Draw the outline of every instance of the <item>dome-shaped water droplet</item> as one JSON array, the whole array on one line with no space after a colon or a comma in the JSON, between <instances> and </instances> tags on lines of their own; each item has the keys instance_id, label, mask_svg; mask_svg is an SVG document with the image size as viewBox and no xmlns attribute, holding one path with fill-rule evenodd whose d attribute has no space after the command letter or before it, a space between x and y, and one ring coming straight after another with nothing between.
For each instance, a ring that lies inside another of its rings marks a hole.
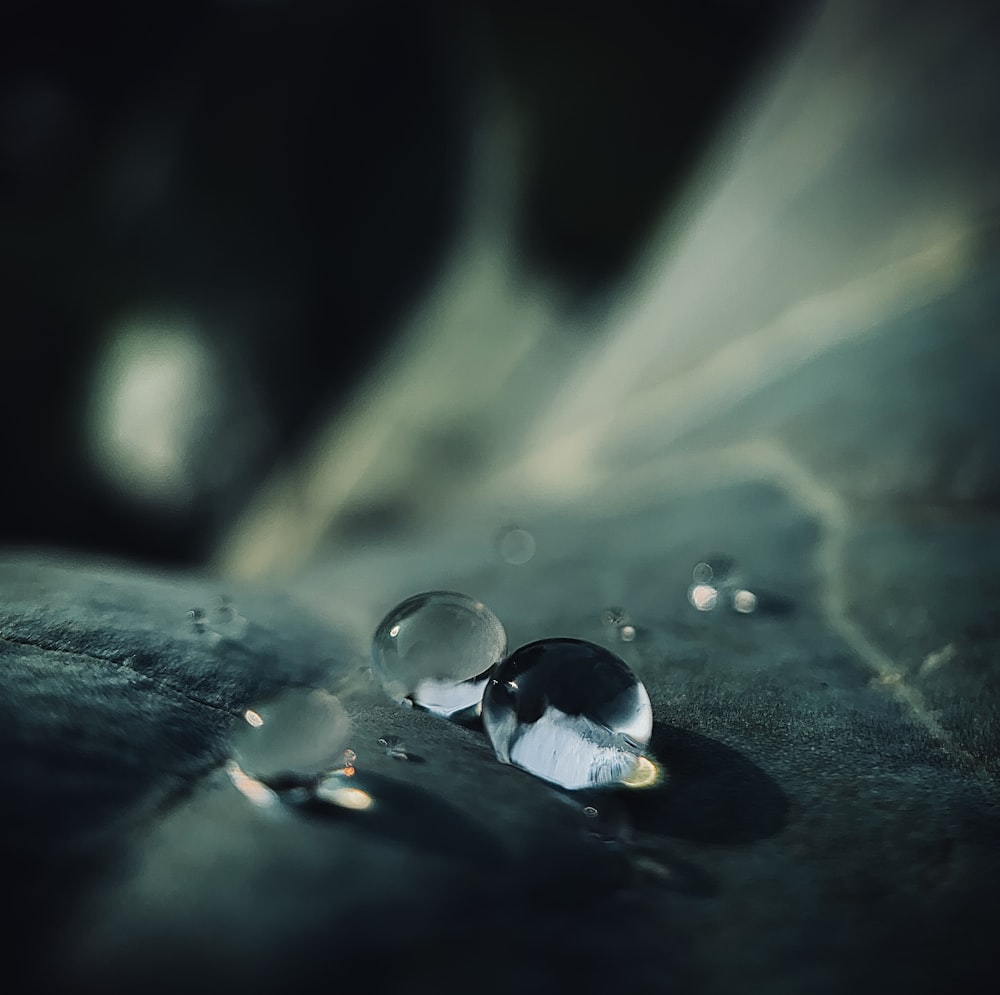
<instances>
[{"instance_id":1,"label":"dome-shaped water droplet","mask_svg":"<svg viewBox=\"0 0 1000 995\"><path fill-rule=\"evenodd\" d=\"M531 560L535 553L536 543L534 536L525 529L516 527L502 529L497 538L497 548L501 557L506 563L514 565L522 565Z\"/></svg>"},{"instance_id":2,"label":"dome-shaped water droplet","mask_svg":"<svg viewBox=\"0 0 1000 995\"><path fill-rule=\"evenodd\" d=\"M351 733L350 719L338 698L326 691L304 688L288 688L267 701L246 710L236 724L231 736L231 755L242 771L259 779L272 779L284 775L312 775L341 764Z\"/></svg>"},{"instance_id":3,"label":"dome-shaped water droplet","mask_svg":"<svg viewBox=\"0 0 1000 995\"><path fill-rule=\"evenodd\" d=\"M499 620L483 603L461 593L434 591L414 596L393 608L380 623L373 637L372 656L373 670L388 694L396 701L405 701L438 715L452 716L471 708L478 709L487 677L494 666L507 652L506 634Z\"/></svg>"},{"instance_id":4,"label":"dome-shaped water droplet","mask_svg":"<svg viewBox=\"0 0 1000 995\"><path fill-rule=\"evenodd\" d=\"M483 722L499 760L522 768L542 778L571 790L619 783L632 773L652 733L652 710L646 689L623 661L609 650L585 641L561 638L537 641L518 648L498 666L491 677L483 697Z\"/></svg>"}]
</instances>

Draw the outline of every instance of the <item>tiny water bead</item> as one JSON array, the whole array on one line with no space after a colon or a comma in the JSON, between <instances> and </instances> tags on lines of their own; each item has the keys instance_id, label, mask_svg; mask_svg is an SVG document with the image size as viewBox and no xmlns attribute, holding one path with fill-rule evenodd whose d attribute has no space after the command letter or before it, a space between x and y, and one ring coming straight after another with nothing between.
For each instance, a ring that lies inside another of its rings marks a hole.
<instances>
[{"instance_id":1,"label":"tiny water bead","mask_svg":"<svg viewBox=\"0 0 1000 995\"><path fill-rule=\"evenodd\" d=\"M632 642L636 636L636 630L624 608L618 607L608 607L602 613L602 621L605 627L611 631L623 642Z\"/></svg>"},{"instance_id":2,"label":"tiny water bead","mask_svg":"<svg viewBox=\"0 0 1000 995\"><path fill-rule=\"evenodd\" d=\"M395 701L412 705L441 716L451 717L479 707L486 681L495 664L505 656L507 648L506 633L498 618L481 602L458 592L432 591L413 596L393 608L378 625L373 638L372 657L373 670L387 693Z\"/></svg>"},{"instance_id":3,"label":"tiny water bead","mask_svg":"<svg viewBox=\"0 0 1000 995\"><path fill-rule=\"evenodd\" d=\"M337 697L326 691L308 688L288 688L266 701L247 709L236 722L230 741L231 758L242 772L258 779L270 780L286 775L313 775L343 763L351 731L351 723L347 713Z\"/></svg>"},{"instance_id":4,"label":"tiny water bead","mask_svg":"<svg viewBox=\"0 0 1000 995\"><path fill-rule=\"evenodd\" d=\"M578 639L556 638L529 643L513 652L495 669L483 696L483 722L498 759L570 790L620 784L633 774L652 733L652 710L647 691L625 662L604 647Z\"/></svg>"}]
</instances>

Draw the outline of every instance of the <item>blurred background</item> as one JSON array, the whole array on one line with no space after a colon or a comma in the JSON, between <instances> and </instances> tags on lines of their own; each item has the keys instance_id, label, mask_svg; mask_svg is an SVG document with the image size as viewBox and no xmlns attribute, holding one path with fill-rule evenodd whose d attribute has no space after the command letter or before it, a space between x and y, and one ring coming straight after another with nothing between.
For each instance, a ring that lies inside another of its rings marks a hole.
<instances>
[{"instance_id":1,"label":"blurred background","mask_svg":"<svg viewBox=\"0 0 1000 995\"><path fill-rule=\"evenodd\" d=\"M239 576L274 577L342 548L446 527L465 514L498 528L586 500L614 509L724 465L826 488L855 507L885 500L915 508L996 508L999 497L995 335L1000 65L991 3L726 1L643 5L331 3L257 0L86 5L8 0L0 17L0 292L3 302L3 545L99 551L150 564L209 567Z\"/></svg>"}]
</instances>

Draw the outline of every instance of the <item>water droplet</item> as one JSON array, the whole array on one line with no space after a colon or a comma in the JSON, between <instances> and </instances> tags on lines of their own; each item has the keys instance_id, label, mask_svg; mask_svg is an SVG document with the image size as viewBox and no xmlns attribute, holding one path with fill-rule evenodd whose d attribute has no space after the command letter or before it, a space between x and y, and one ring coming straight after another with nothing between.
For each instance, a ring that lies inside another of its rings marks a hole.
<instances>
[{"instance_id":1,"label":"water droplet","mask_svg":"<svg viewBox=\"0 0 1000 995\"><path fill-rule=\"evenodd\" d=\"M602 613L602 621L605 627L611 630L622 642L632 642L636 636L636 630L624 608L618 607L608 607Z\"/></svg>"},{"instance_id":2,"label":"water droplet","mask_svg":"<svg viewBox=\"0 0 1000 995\"><path fill-rule=\"evenodd\" d=\"M514 565L521 565L531 560L535 553L536 543L534 536L525 529L517 527L510 527L500 531L497 541L497 548L501 557L506 563Z\"/></svg>"},{"instance_id":3,"label":"water droplet","mask_svg":"<svg viewBox=\"0 0 1000 995\"><path fill-rule=\"evenodd\" d=\"M305 688L289 688L267 701L246 710L238 721L231 737L231 755L241 769L254 778L268 780L284 775L310 775L329 769L340 762L350 735L351 722L339 699L325 691Z\"/></svg>"},{"instance_id":4,"label":"water droplet","mask_svg":"<svg viewBox=\"0 0 1000 995\"><path fill-rule=\"evenodd\" d=\"M393 735L386 735L378 739L379 745L383 747L387 756L396 759L406 760L410 759L409 755L406 750L404 742L400 737Z\"/></svg>"},{"instance_id":5,"label":"water droplet","mask_svg":"<svg viewBox=\"0 0 1000 995\"><path fill-rule=\"evenodd\" d=\"M357 755L353 749L348 748L344 750L343 757L345 766L352 766L357 759Z\"/></svg>"},{"instance_id":6,"label":"water droplet","mask_svg":"<svg viewBox=\"0 0 1000 995\"><path fill-rule=\"evenodd\" d=\"M238 640L244 635L249 625L247 618L238 612L228 596L220 596L206 620L208 627L220 637L232 640Z\"/></svg>"},{"instance_id":7,"label":"water droplet","mask_svg":"<svg viewBox=\"0 0 1000 995\"><path fill-rule=\"evenodd\" d=\"M652 710L646 690L622 659L601 646L576 639L546 639L520 647L498 666L483 696L483 722L498 759L566 788L575 789L619 783L634 771L640 755L652 733Z\"/></svg>"},{"instance_id":8,"label":"water droplet","mask_svg":"<svg viewBox=\"0 0 1000 995\"><path fill-rule=\"evenodd\" d=\"M756 610L758 602L757 596L753 592L744 589L740 589L735 591L732 597L732 602L734 610L738 613L743 614L750 614Z\"/></svg>"},{"instance_id":9,"label":"water droplet","mask_svg":"<svg viewBox=\"0 0 1000 995\"><path fill-rule=\"evenodd\" d=\"M690 602L697 610L705 612L714 610L718 602L718 590L710 584L698 583L693 585L689 588L688 597Z\"/></svg>"},{"instance_id":10,"label":"water droplet","mask_svg":"<svg viewBox=\"0 0 1000 995\"><path fill-rule=\"evenodd\" d=\"M470 709L478 710L486 680L494 666L507 652L506 634L500 621L483 603L460 593L435 591L414 596L399 604L386 615L375 631L372 648L373 669L386 691L393 699L442 716L456 716Z\"/></svg>"},{"instance_id":11,"label":"water droplet","mask_svg":"<svg viewBox=\"0 0 1000 995\"><path fill-rule=\"evenodd\" d=\"M598 817L599 813L597 808L593 806L585 806L583 809L583 813L585 817L593 819Z\"/></svg>"}]
</instances>

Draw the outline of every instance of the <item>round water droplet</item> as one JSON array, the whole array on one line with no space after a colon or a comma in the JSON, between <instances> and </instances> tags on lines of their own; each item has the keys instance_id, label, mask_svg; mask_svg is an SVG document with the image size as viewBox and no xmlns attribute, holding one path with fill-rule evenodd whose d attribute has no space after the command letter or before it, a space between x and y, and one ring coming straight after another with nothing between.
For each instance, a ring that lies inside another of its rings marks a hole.
<instances>
[{"instance_id":1,"label":"round water droplet","mask_svg":"<svg viewBox=\"0 0 1000 995\"><path fill-rule=\"evenodd\" d=\"M717 588L709 584L701 583L695 583L689 588L688 597L689 601L697 610L705 612L714 610L718 602L718 592Z\"/></svg>"},{"instance_id":2,"label":"round water droplet","mask_svg":"<svg viewBox=\"0 0 1000 995\"><path fill-rule=\"evenodd\" d=\"M497 547L501 557L506 563L514 565L521 565L531 560L535 553L536 543L534 536L526 530L516 527L512 527L502 530L497 541Z\"/></svg>"},{"instance_id":3,"label":"round water droplet","mask_svg":"<svg viewBox=\"0 0 1000 995\"><path fill-rule=\"evenodd\" d=\"M744 614L751 614L756 610L758 603L757 596L751 591L744 589L739 589L734 592L732 599L733 608L737 613Z\"/></svg>"},{"instance_id":4,"label":"round water droplet","mask_svg":"<svg viewBox=\"0 0 1000 995\"><path fill-rule=\"evenodd\" d=\"M339 699L326 691L304 688L291 688L283 691L271 699L246 710L237 722L231 737L231 755L244 773L260 779L271 779L284 775L309 775L321 772L341 763L350 737L351 722Z\"/></svg>"},{"instance_id":5,"label":"round water droplet","mask_svg":"<svg viewBox=\"0 0 1000 995\"><path fill-rule=\"evenodd\" d=\"M619 630L620 639L624 642L630 642L634 640L636 635L636 631L635 627L629 624L625 624Z\"/></svg>"},{"instance_id":6,"label":"round water droplet","mask_svg":"<svg viewBox=\"0 0 1000 995\"><path fill-rule=\"evenodd\" d=\"M486 680L495 665L507 653L506 633L498 618L481 602L460 593L433 591L411 597L391 610L377 627L373 639L372 654L373 670L392 699L447 717L479 707Z\"/></svg>"},{"instance_id":7,"label":"round water droplet","mask_svg":"<svg viewBox=\"0 0 1000 995\"><path fill-rule=\"evenodd\" d=\"M503 661L491 676L483 698L483 722L498 758L565 788L576 789L620 783L634 771L641 753L649 741L652 730L652 710L646 689L624 662L609 650L585 641L564 638L543 640L522 646Z\"/></svg>"}]
</instances>

